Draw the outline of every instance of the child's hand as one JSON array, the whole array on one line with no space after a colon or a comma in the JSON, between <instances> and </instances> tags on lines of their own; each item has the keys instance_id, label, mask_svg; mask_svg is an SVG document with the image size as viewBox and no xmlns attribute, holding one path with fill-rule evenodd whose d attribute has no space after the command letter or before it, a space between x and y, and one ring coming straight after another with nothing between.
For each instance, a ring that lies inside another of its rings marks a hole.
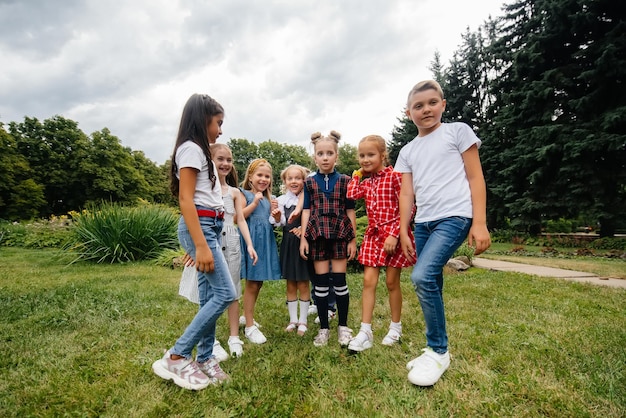
<instances>
[{"instance_id":1,"label":"child's hand","mask_svg":"<svg viewBox=\"0 0 626 418\"><path fill-rule=\"evenodd\" d=\"M247 246L247 250L250 257L253 262L253 265L257 265L256 264L258 260L258 256L253 246L251 245L249 246Z\"/></svg>"},{"instance_id":2,"label":"child's hand","mask_svg":"<svg viewBox=\"0 0 626 418\"><path fill-rule=\"evenodd\" d=\"M254 196L254 202L258 204L264 197L263 193L259 192L257 192Z\"/></svg>"},{"instance_id":3,"label":"child's hand","mask_svg":"<svg viewBox=\"0 0 626 418\"><path fill-rule=\"evenodd\" d=\"M490 236L489 232L486 225L472 225L468 234L468 245L474 248L474 255L478 255L484 252L489 248L491 243Z\"/></svg>"},{"instance_id":4,"label":"child's hand","mask_svg":"<svg viewBox=\"0 0 626 418\"><path fill-rule=\"evenodd\" d=\"M182 263L184 267L191 267L195 265L195 262L188 253L185 253L185 254L182 259Z\"/></svg>"},{"instance_id":5,"label":"child's hand","mask_svg":"<svg viewBox=\"0 0 626 418\"><path fill-rule=\"evenodd\" d=\"M299 227L295 227L288 231L293 234L299 238L300 238L302 233L302 229L301 226L297 226Z\"/></svg>"},{"instance_id":6,"label":"child's hand","mask_svg":"<svg viewBox=\"0 0 626 418\"><path fill-rule=\"evenodd\" d=\"M288 224L291 223L301 215L301 211L297 208L296 207L289 217L289 218L287 221Z\"/></svg>"},{"instance_id":7,"label":"child's hand","mask_svg":"<svg viewBox=\"0 0 626 418\"><path fill-rule=\"evenodd\" d=\"M309 245L307 240L305 239L301 239L300 246L300 255L304 260L308 260L309 249Z\"/></svg>"},{"instance_id":8,"label":"child's hand","mask_svg":"<svg viewBox=\"0 0 626 418\"><path fill-rule=\"evenodd\" d=\"M356 239L354 239L350 241L347 246L348 256L348 260L352 260L353 259L357 256Z\"/></svg>"},{"instance_id":9,"label":"child's hand","mask_svg":"<svg viewBox=\"0 0 626 418\"><path fill-rule=\"evenodd\" d=\"M405 257L413 262L417 260L414 248L414 242L408 234L402 234L401 232L400 238L401 246L403 253Z\"/></svg>"},{"instance_id":10,"label":"child's hand","mask_svg":"<svg viewBox=\"0 0 626 418\"><path fill-rule=\"evenodd\" d=\"M391 255L395 254L398 242L398 238L395 237L391 235L389 235L385 240L383 248L386 254Z\"/></svg>"},{"instance_id":11,"label":"child's hand","mask_svg":"<svg viewBox=\"0 0 626 418\"><path fill-rule=\"evenodd\" d=\"M197 270L203 272L208 273L213 272L215 267L213 254L211 250L207 245L206 247L202 246L196 248L196 262Z\"/></svg>"}]
</instances>

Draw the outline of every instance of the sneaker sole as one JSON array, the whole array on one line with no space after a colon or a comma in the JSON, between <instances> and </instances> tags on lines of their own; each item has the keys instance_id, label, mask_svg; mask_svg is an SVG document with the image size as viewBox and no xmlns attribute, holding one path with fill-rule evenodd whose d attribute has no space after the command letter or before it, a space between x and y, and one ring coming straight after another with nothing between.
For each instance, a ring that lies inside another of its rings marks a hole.
<instances>
[{"instance_id":1,"label":"sneaker sole","mask_svg":"<svg viewBox=\"0 0 626 418\"><path fill-rule=\"evenodd\" d=\"M373 344L372 343L368 341L368 342L357 348L349 346L351 345L349 343L348 346L348 350L354 353L358 353L366 350L372 348Z\"/></svg>"},{"instance_id":2,"label":"sneaker sole","mask_svg":"<svg viewBox=\"0 0 626 418\"><path fill-rule=\"evenodd\" d=\"M383 345L388 346L392 346L398 344L400 344L401 340L399 338L398 340L384 341L384 340L380 343Z\"/></svg>"},{"instance_id":3,"label":"sneaker sole","mask_svg":"<svg viewBox=\"0 0 626 418\"><path fill-rule=\"evenodd\" d=\"M424 380L422 376L417 376L413 375L409 372L407 377L409 382L417 386L424 387L429 387L435 385L439 381L441 377L448 368L448 367L442 369L438 375L435 380ZM410 370L413 371L413 369Z\"/></svg>"},{"instance_id":4,"label":"sneaker sole","mask_svg":"<svg viewBox=\"0 0 626 418\"><path fill-rule=\"evenodd\" d=\"M152 365L153 372L158 376L165 380L171 380L178 386L190 390L199 390L203 389L207 387L213 383L211 379L205 384L194 384L183 379L163 367L160 360L156 360Z\"/></svg>"}]
</instances>

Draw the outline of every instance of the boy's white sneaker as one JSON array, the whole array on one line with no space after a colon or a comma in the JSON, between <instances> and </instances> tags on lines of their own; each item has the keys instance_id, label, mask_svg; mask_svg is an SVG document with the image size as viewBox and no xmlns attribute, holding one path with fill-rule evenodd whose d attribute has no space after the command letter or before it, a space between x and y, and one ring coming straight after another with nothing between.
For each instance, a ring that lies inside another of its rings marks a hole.
<instances>
[{"instance_id":1,"label":"boy's white sneaker","mask_svg":"<svg viewBox=\"0 0 626 418\"><path fill-rule=\"evenodd\" d=\"M310 304L308 309L307 314L309 316L316 314L317 314L317 306L313 304Z\"/></svg>"},{"instance_id":2,"label":"boy's white sneaker","mask_svg":"<svg viewBox=\"0 0 626 418\"><path fill-rule=\"evenodd\" d=\"M216 339L213 346L213 349L212 353L215 358L218 362L221 362L226 360L230 357L229 356L225 349L221 346L220 342Z\"/></svg>"},{"instance_id":3,"label":"boy's white sneaker","mask_svg":"<svg viewBox=\"0 0 626 418\"><path fill-rule=\"evenodd\" d=\"M361 352L372 347L374 338L371 331L365 331L361 329L355 338L351 339L348 345L348 350L354 352Z\"/></svg>"},{"instance_id":4,"label":"boy's white sneaker","mask_svg":"<svg viewBox=\"0 0 626 418\"><path fill-rule=\"evenodd\" d=\"M423 354L407 363L406 367L409 371L408 376L408 380L413 384L419 386L430 386L434 385L448 368L450 364L450 356L448 351L443 354L436 353L429 347L422 350Z\"/></svg>"}]
</instances>

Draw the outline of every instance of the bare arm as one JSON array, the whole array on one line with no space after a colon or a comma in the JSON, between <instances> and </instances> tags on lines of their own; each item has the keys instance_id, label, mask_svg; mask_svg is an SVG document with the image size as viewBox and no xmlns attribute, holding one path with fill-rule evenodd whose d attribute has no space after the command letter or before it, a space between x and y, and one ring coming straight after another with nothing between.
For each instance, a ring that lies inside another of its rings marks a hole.
<instances>
[{"instance_id":1,"label":"bare arm","mask_svg":"<svg viewBox=\"0 0 626 418\"><path fill-rule=\"evenodd\" d=\"M462 154L462 155L471 192L472 209L472 225L468 234L468 244L475 248L475 256L487 250L491 243L489 233L486 222L486 186L480 160L477 146L474 145Z\"/></svg>"},{"instance_id":2,"label":"bare arm","mask_svg":"<svg viewBox=\"0 0 626 418\"><path fill-rule=\"evenodd\" d=\"M246 244L248 253L250 257L253 261L254 266L258 260L258 256L253 246L250 235L248 226L244 214L244 207L245 197L241 191L237 189L233 189L233 199L235 208L236 216L236 220L239 231L244 240Z\"/></svg>"},{"instance_id":3,"label":"bare arm","mask_svg":"<svg viewBox=\"0 0 626 418\"><path fill-rule=\"evenodd\" d=\"M399 197L400 227L400 239L402 251L406 257L412 260L415 260L415 254L413 244L409 234L409 226L411 222L411 217L413 210L413 205L415 201L415 197L413 189L413 182L412 173L402 173L401 187Z\"/></svg>"},{"instance_id":4,"label":"bare arm","mask_svg":"<svg viewBox=\"0 0 626 418\"><path fill-rule=\"evenodd\" d=\"M356 230L357 232L356 223L356 214L354 209L347 209L346 213L351 222L354 232L355 237L349 242L347 247L348 253L348 260L351 260L355 258L357 254L356 243Z\"/></svg>"},{"instance_id":5,"label":"bare arm","mask_svg":"<svg viewBox=\"0 0 626 418\"><path fill-rule=\"evenodd\" d=\"M310 217L310 209L305 209L302 211L301 220L302 232L300 236L300 255L303 259L308 260L309 246L307 239L305 237L306 228Z\"/></svg>"},{"instance_id":6,"label":"bare arm","mask_svg":"<svg viewBox=\"0 0 626 418\"><path fill-rule=\"evenodd\" d=\"M179 196L180 210L191 236L196 250L196 257L195 262L197 270L204 272L212 272L214 269L214 260L212 252L208 245L201 228L196 208L193 199L195 193L195 189L198 170L188 167L180 169Z\"/></svg>"}]
</instances>

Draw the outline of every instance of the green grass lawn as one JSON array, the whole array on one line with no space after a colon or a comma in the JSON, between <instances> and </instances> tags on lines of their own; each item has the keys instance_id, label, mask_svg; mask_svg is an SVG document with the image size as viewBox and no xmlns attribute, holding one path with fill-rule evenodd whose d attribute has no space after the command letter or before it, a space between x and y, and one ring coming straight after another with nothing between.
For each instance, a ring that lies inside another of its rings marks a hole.
<instances>
[{"instance_id":1,"label":"green grass lawn","mask_svg":"<svg viewBox=\"0 0 626 418\"><path fill-rule=\"evenodd\" d=\"M403 341L398 347L380 346L390 318L384 285L380 284L373 324L376 345L360 355L350 355L336 343L336 320L331 323L331 344L321 349L311 344L317 329L310 317L311 330L303 337L283 332L288 321L284 282L266 283L260 294L256 317L269 341L260 347L246 344L244 357L223 362L222 368L233 377L231 383L197 392L186 391L153 375L150 365L177 339L198 308L176 294L181 272L143 262L121 265L63 264L51 251L4 248L0 248L0 349L0 415L7 417L71 416L137 417L192 416L396 417L499 416L522 417L553 416L623 417L626 413L626 290L478 269L447 275L445 294L452 361L450 368L433 388L417 388L407 381L405 363L419 353L425 342L421 311L406 271L403 277ZM351 303L349 324L357 331L360 313L361 276L349 275ZM225 343L228 332L224 316L218 324L218 337Z\"/></svg>"}]
</instances>

